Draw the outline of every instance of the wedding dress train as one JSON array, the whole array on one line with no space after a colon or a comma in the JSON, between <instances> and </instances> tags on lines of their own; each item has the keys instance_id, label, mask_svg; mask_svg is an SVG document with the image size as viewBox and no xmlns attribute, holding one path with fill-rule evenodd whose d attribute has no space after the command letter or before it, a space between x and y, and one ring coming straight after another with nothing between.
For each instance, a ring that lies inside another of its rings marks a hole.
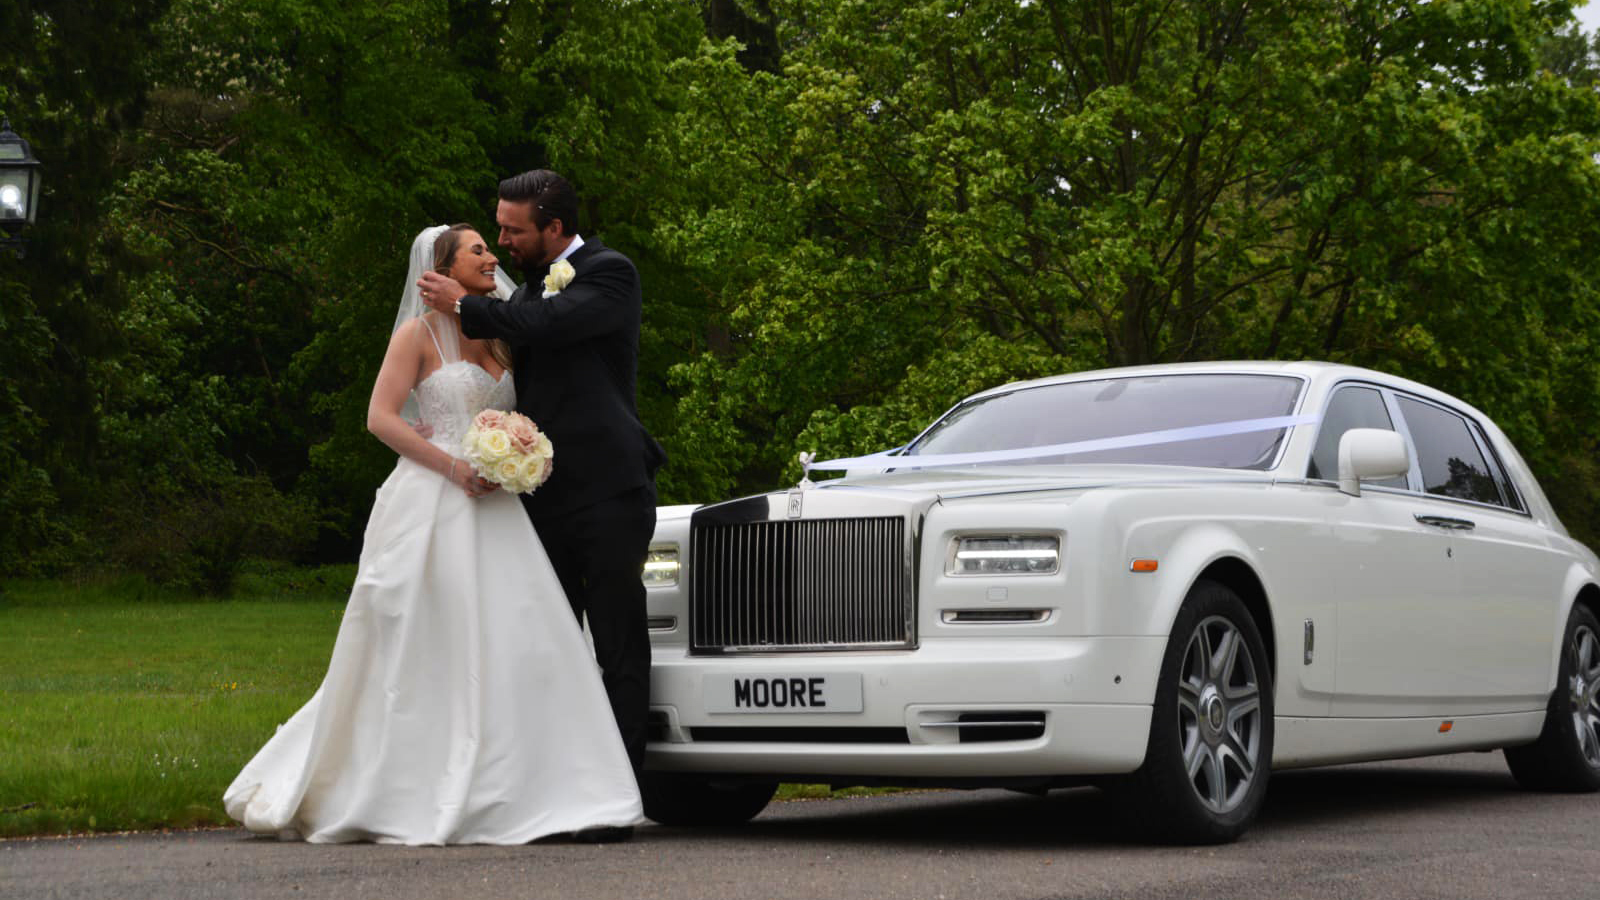
<instances>
[{"instance_id":1,"label":"wedding dress train","mask_svg":"<svg viewBox=\"0 0 1600 900\"><path fill-rule=\"evenodd\" d=\"M643 822L639 792L593 659L541 545L517 498L501 490L474 501L440 475L403 458L377 493L354 585L323 683L313 697L276 732L225 792L225 809L250 830L318 842L369 841L405 844L522 843L548 834ZM470 361L444 364L415 388L423 419L436 429L430 441L459 457L460 440L478 409L515 405L509 374L497 380Z\"/></svg>"}]
</instances>

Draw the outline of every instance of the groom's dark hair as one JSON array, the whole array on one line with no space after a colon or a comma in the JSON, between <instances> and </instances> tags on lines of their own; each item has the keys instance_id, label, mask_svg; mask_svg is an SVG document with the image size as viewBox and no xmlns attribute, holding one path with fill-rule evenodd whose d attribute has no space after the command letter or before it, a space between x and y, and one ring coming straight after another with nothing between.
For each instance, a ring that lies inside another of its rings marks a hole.
<instances>
[{"instance_id":1,"label":"groom's dark hair","mask_svg":"<svg viewBox=\"0 0 1600 900\"><path fill-rule=\"evenodd\" d=\"M562 235L574 235L577 229L578 197L571 183L554 171L539 168L500 181L498 193L500 200L518 203L531 203L534 222L541 229L547 226L553 218L560 220Z\"/></svg>"}]
</instances>

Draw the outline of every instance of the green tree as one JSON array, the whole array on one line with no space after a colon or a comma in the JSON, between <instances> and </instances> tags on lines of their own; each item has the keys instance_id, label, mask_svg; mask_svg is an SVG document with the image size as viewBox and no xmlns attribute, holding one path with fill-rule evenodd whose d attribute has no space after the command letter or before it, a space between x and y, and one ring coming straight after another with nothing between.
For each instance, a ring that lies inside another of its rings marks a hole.
<instances>
[{"instance_id":1,"label":"green tree","mask_svg":"<svg viewBox=\"0 0 1600 900\"><path fill-rule=\"evenodd\" d=\"M828 454L893 446L966 391L1001 379L1096 366L1243 356L1335 359L1408 373L1479 403L1506 425L1547 473L1559 452L1592 441L1592 397L1571 386L1593 384L1596 288L1600 121L1594 92L1536 71L1536 47L1566 21L1566 9L1475 0L1448 3L1039 2L799 3L776 3L782 74L747 70L729 45L712 43L676 70L690 98L670 136L669 153L694 190L657 227L662 240L714 287L712 333L728 337L677 371L683 395L674 445L704 454L691 488L708 497L772 484L798 449L821 443Z\"/></svg>"},{"instance_id":2,"label":"green tree","mask_svg":"<svg viewBox=\"0 0 1600 900\"><path fill-rule=\"evenodd\" d=\"M558 167L580 184L586 203L583 225L636 256L652 287L650 347L664 370L675 328L671 272L645 242L652 186L667 181L650 161L649 140L670 107L663 72L673 56L693 51L702 29L694 10L675 3L617 3L603 13L569 4L506 4L489 0L420 0L377 7L312 0L176 0L157 31L151 109L116 197L121 234L144 259L161 261L138 275L127 332L141 351L99 364L123 459L165 476L166 516L168 534L182 534L184 523L226 515L228 498L248 487L284 536L320 522L318 556L348 556L366 518L372 490L393 464L393 454L365 432L365 409L401 289L410 242L420 227L439 222L471 221L493 240L494 185L506 174L542 165ZM176 441L187 452L163 455L153 449Z\"/></svg>"},{"instance_id":3,"label":"green tree","mask_svg":"<svg viewBox=\"0 0 1600 900\"><path fill-rule=\"evenodd\" d=\"M1577 23L1573 22L1539 38L1537 49L1540 68L1567 80L1572 84L1595 86L1600 79L1600 33L1593 35L1585 35Z\"/></svg>"},{"instance_id":4,"label":"green tree","mask_svg":"<svg viewBox=\"0 0 1600 900\"><path fill-rule=\"evenodd\" d=\"M708 501L796 475L794 452L855 453L899 444L960 396L1005 380L1106 365L1229 357L1322 357L1394 370L1459 394L1497 417L1532 460L1578 534L1600 537L1600 253L1600 107L1594 50L1571 26L1567 2L1306 0L1099 3L1086 0L704 0L537 0L407 0L375 6L316 0L23 0L0 9L0 105L47 162L45 208L27 260L0 259L0 557L0 571L42 566L41 547L111 548L110 557L219 590L248 551L348 557L392 454L364 432L364 407L391 323L410 239L425 224L469 220L489 232L497 178L544 165L571 176L586 199L579 227L632 255L646 280L640 407L672 458L660 481L664 501Z\"/></svg>"},{"instance_id":5,"label":"green tree","mask_svg":"<svg viewBox=\"0 0 1600 900\"><path fill-rule=\"evenodd\" d=\"M93 519L103 502L104 463L98 451L97 400L89 374L90 360L117 353L116 322L125 302L123 273L131 263L105 218L105 203L118 172L125 138L142 116L147 80L143 69L148 36L166 4L158 0L18 0L0 6L0 108L43 161L44 189L37 223L28 230L26 258L0 253L0 404L0 547L0 573L26 571L48 563L51 548L71 543L83 533L71 514Z\"/></svg>"}]
</instances>

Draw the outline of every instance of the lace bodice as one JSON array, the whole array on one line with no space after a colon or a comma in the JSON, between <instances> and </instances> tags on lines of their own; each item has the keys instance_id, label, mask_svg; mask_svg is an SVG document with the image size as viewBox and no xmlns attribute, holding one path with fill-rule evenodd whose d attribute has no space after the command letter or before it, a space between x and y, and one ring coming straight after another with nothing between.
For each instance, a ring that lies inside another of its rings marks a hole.
<instances>
[{"instance_id":1,"label":"lace bodice","mask_svg":"<svg viewBox=\"0 0 1600 900\"><path fill-rule=\"evenodd\" d=\"M414 389L421 421L435 429L429 441L457 457L461 456L461 443L477 413L486 408L510 410L515 406L515 390L509 370L498 381L482 368L472 362L458 361L443 365L423 379Z\"/></svg>"}]
</instances>

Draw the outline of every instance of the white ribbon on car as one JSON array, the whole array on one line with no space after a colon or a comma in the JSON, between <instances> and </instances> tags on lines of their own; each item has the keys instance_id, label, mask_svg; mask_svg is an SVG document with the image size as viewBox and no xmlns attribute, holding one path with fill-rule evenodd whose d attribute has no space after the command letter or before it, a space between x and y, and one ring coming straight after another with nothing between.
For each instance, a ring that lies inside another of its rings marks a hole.
<instances>
[{"instance_id":1,"label":"white ribbon on car","mask_svg":"<svg viewBox=\"0 0 1600 900\"><path fill-rule=\"evenodd\" d=\"M811 462L807 470L835 470L865 468L928 468L986 464L1121 449L1126 449L1273 430L1315 423L1321 418L1312 414L1239 420L1138 433L1129 435L1004 450L905 456L896 456L894 450L861 456Z\"/></svg>"}]
</instances>

